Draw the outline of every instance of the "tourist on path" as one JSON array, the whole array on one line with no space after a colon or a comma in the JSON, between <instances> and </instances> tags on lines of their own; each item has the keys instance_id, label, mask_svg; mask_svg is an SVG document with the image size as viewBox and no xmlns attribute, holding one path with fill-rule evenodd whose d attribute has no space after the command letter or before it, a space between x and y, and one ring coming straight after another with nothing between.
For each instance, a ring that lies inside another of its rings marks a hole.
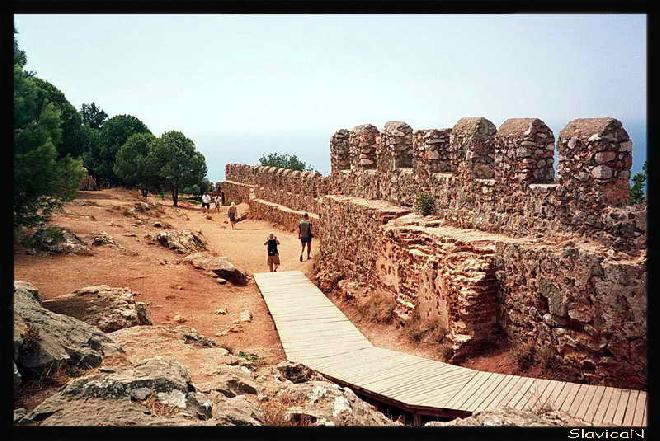
<instances>
[{"instance_id":1,"label":"tourist on path","mask_svg":"<svg viewBox=\"0 0 660 441\"><path fill-rule=\"evenodd\" d=\"M230 206L228 210L228 215L230 222L232 230L233 229L236 222L237 209L235 205L235 202L232 201Z\"/></svg>"},{"instance_id":2,"label":"tourist on path","mask_svg":"<svg viewBox=\"0 0 660 441\"><path fill-rule=\"evenodd\" d=\"M211 198L209 194L205 192L202 197L202 207L204 210L204 212L208 214L210 209L210 206Z\"/></svg>"},{"instance_id":3,"label":"tourist on path","mask_svg":"<svg viewBox=\"0 0 660 441\"><path fill-rule=\"evenodd\" d=\"M220 210L220 196L218 195L216 195L213 199L215 206L216 212L219 212Z\"/></svg>"},{"instance_id":4,"label":"tourist on path","mask_svg":"<svg viewBox=\"0 0 660 441\"><path fill-rule=\"evenodd\" d=\"M311 241L313 236L312 231L312 226L308 213L305 213L302 220L300 222L298 228L298 236L301 242L302 248L301 247L300 261L303 262L303 253L305 249L305 246L307 246L307 261L312 257L310 257L311 251Z\"/></svg>"},{"instance_id":5,"label":"tourist on path","mask_svg":"<svg viewBox=\"0 0 660 441\"><path fill-rule=\"evenodd\" d=\"M270 272L276 272L280 262L278 250L278 245L280 243L275 234L271 232L268 237L264 245L267 245L267 252L268 258L267 260Z\"/></svg>"}]
</instances>

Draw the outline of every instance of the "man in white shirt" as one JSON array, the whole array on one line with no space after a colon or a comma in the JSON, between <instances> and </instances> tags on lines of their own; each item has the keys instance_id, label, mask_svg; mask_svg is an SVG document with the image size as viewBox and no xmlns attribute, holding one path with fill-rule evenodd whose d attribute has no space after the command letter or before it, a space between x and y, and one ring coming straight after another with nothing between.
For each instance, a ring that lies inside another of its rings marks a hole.
<instances>
[{"instance_id":1,"label":"man in white shirt","mask_svg":"<svg viewBox=\"0 0 660 441\"><path fill-rule=\"evenodd\" d=\"M210 207L211 198L209 194L208 193L204 193L202 197L202 207L207 214L209 213Z\"/></svg>"}]
</instances>

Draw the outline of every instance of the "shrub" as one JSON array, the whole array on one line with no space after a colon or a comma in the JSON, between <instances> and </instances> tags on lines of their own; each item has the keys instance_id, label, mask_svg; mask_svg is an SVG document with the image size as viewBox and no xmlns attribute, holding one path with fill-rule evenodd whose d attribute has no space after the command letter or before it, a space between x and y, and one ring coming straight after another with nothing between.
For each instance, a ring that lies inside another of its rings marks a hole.
<instances>
[{"instance_id":1,"label":"shrub","mask_svg":"<svg viewBox=\"0 0 660 441\"><path fill-rule=\"evenodd\" d=\"M426 192L422 192L417 195L415 203L415 210L419 213L425 216L427 215L431 215L435 213L435 202L432 196Z\"/></svg>"}]
</instances>

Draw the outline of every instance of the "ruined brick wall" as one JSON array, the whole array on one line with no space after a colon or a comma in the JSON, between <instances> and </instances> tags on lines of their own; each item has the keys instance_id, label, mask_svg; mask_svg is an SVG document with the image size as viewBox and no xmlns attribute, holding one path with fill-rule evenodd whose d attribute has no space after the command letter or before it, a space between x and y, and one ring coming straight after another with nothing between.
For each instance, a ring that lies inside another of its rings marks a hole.
<instances>
[{"instance_id":1,"label":"ruined brick wall","mask_svg":"<svg viewBox=\"0 0 660 441\"><path fill-rule=\"evenodd\" d=\"M644 388L646 364L646 330L645 257L612 252L596 241L578 242L550 237L514 238L510 236L448 226L443 221L408 213L404 208L382 202L349 197L329 196L323 199L325 210L320 213L324 234L318 283L327 286L337 286L340 280L349 280L390 294L396 301L396 313L404 323L416 312L419 319L446 332L456 357L462 358L500 337L499 329L513 342L531 344L551 367L571 380L620 386Z\"/></svg>"},{"instance_id":2,"label":"ruined brick wall","mask_svg":"<svg viewBox=\"0 0 660 441\"><path fill-rule=\"evenodd\" d=\"M227 166L227 188L244 198L246 186L256 194L251 203L253 217L270 220L293 230L304 210L313 215L322 244L319 281L324 286L336 286L339 280L362 284L394 297L397 314L403 321L415 316L446 331L457 355L466 354L502 331L515 343L529 342L575 380L643 387L645 366L645 286L646 206L627 206L631 160L631 142L620 122L610 117L572 120L556 137L539 118L510 118L498 128L485 118L462 118L452 128L417 130L400 121L387 122L381 130L368 124L336 131L330 139L331 176L272 168L231 164ZM426 218L409 214L419 192L427 192L435 199L437 214ZM554 170L554 155L559 155L559 168Z\"/></svg>"}]
</instances>

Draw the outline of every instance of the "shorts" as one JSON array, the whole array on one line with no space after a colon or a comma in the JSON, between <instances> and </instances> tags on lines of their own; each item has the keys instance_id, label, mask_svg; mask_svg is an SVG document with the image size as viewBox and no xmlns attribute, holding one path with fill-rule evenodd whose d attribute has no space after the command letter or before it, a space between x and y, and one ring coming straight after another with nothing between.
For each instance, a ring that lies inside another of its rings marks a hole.
<instances>
[{"instance_id":1,"label":"shorts","mask_svg":"<svg viewBox=\"0 0 660 441\"><path fill-rule=\"evenodd\" d=\"M281 264L280 263L279 255L272 255L274 256L269 255L268 258L268 262L266 262L270 265L271 263L277 265Z\"/></svg>"},{"instance_id":2,"label":"shorts","mask_svg":"<svg viewBox=\"0 0 660 441\"><path fill-rule=\"evenodd\" d=\"M301 244L311 243L312 237L303 237L299 240L301 240Z\"/></svg>"},{"instance_id":3,"label":"shorts","mask_svg":"<svg viewBox=\"0 0 660 441\"><path fill-rule=\"evenodd\" d=\"M236 218L235 214L229 214L229 219L231 222L235 222Z\"/></svg>"},{"instance_id":4,"label":"shorts","mask_svg":"<svg viewBox=\"0 0 660 441\"><path fill-rule=\"evenodd\" d=\"M206 203L202 202L201 206L203 207L201 208L210 208L210 203Z\"/></svg>"}]
</instances>

